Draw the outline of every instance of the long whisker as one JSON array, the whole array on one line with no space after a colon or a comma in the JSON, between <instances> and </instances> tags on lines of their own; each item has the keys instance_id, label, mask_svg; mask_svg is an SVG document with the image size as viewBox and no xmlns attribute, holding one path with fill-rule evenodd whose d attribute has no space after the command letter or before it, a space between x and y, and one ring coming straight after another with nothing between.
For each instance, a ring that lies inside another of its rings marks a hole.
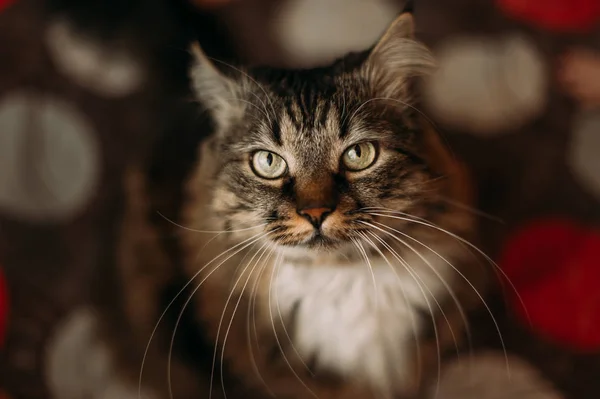
<instances>
[{"instance_id":1,"label":"long whisker","mask_svg":"<svg viewBox=\"0 0 600 399\"><path fill-rule=\"evenodd\" d=\"M159 211L156 213L170 223L174 225L179 228L192 232L200 233L215 234L229 233L238 232L242 232L257 229L257 228L266 226L269 223L265 223L250 227L246 228L229 230L217 230L213 231L207 230L199 230L187 227L177 223L163 214Z\"/></svg>"},{"instance_id":2,"label":"long whisker","mask_svg":"<svg viewBox=\"0 0 600 399\"><path fill-rule=\"evenodd\" d=\"M275 397L275 395L271 390L260 372L254 356L254 352L252 348L252 337L250 329L250 320L252 320L253 325L253 329L257 347L260 350L258 338L258 333L256 327L256 317L255 312L256 302L256 298L258 294L258 287L264 272L268 268L268 264L266 261L260 270L251 290L247 313L247 342L250 353L250 357L253 369L258 378L266 389L270 396Z\"/></svg>"},{"instance_id":3,"label":"long whisker","mask_svg":"<svg viewBox=\"0 0 600 399\"><path fill-rule=\"evenodd\" d=\"M297 357L300 361L309 374L314 377L314 373L308 366L305 362L297 349L294 344L285 324L281 310L279 300L277 295L275 295L275 302L277 311L281 324L282 328L287 339ZM277 278L278 278L281 267L279 267L277 271Z\"/></svg>"},{"instance_id":4,"label":"long whisker","mask_svg":"<svg viewBox=\"0 0 600 399\"><path fill-rule=\"evenodd\" d=\"M268 309L275 340L282 356L288 367L292 373L295 377L306 390L314 397L318 399L318 397L302 379L296 372L286 356L280 341L278 337L273 314L272 303L273 280L276 272L278 273L281 266L281 264L276 262L273 270L272 270L269 284L268 303ZM282 259L281 255L278 259Z\"/></svg>"},{"instance_id":5,"label":"long whisker","mask_svg":"<svg viewBox=\"0 0 600 399\"><path fill-rule=\"evenodd\" d=\"M213 355L213 366L211 372L211 376L209 392L211 397L212 396L213 388L213 378L215 361L216 357L217 345L215 345L215 351ZM246 245L244 249L248 247L251 243L253 246L253 244L266 237L273 232L267 232L262 235L257 239L247 245ZM182 309L182 313L187 304L192 298L200 287L200 285L191 293L187 301L184 305L184 309ZM224 315L223 314L219 323L216 340L218 341L222 320ZM221 265L235 255L235 253L219 264ZM210 275L209 273L200 283L201 285ZM215 271L218 267L211 271L211 274ZM235 252L239 254L239 251ZM172 337L174 339L174 333ZM227 305L226 302L225 309ZM255 257L253 256L252 260Z\"/></svg>"},{"instance_id":6,"label":"long whisker","mask_svg":"<svg viewBox=\"0 0 600 399\"><path fill-rule=\"evenodd\" d=\"M246 264L231 288L225 303L223 309L219 322L216 334L214 347L213 358L211 369L211 374L209 390L209 398L212 398L214 375L219 344L219 339L222 326L229 303L235 292L237 286L255 258L262 250L262 253L266 252L267 246L267 242L264 242L258 250L254 252L250 260ZM225 398L227 397L225 389L223 385L223 368L222 370L223 360L221 360L220 376L223 390L223 394ZM236 274L243 263L244 259L242 259L236 270ZM222 349L224 353L226 342L226 337ZM231 321L233 321L234 314L232 314ZM238 298L241 299L241 294ZM248 277L249 280L251 274Z\"/></svg>"},{"instance_id":7,"label":"long whisker","mask_svg":"<svg viewBox=\"0 0 600 399\"><path fill-rule=\"evenodd\" d=\"M222 232L220 232L211 238L199 249L198 253L200 254L204 248L211 244L210 243L218 238L223 234L233 232L240 231L239 229L237 230L226 230ZM248 253L244 255L241 262L243 262L249 254L251 252L252 248L256 243L257 242L255 242L250 249ZM265 224L260 224L261 227L267 225Z\"/></svg>"},{"instance_id":8,"label":"long whisker","mask_svg":"<svg viewBox=\"0 0 600 399\"><path fill-rule=\"evenodd\" d=\"M446 288L453 299L461 316L461 319L465 327L465 331L469 356L469 361L472 365L473 357L473 343L470 325L462 307L455 297L455 293L451 288L447 287L447 283L442 279L440 279L442 283ZM449 328L449 331L452 337L453 342L455 346L457 359L460 360L461 356L457 338L455 334L449 319L440 304L434 296L434 300L440 310L441 314ZM438 378L436 388L436 393L439 392L440 387L441 369L440 359L438 356ZM429 289L427 290L433 295ZM440 347L438 343L438 351ZM384 242L385 244L390 245Z\"/></svg>"},{"instance_id":9,"label":"long whisker","mask_svg":"<svg viewBox=\"0 0 600 399\"><path fill-rule=\"evenodd\" d=\"M432 248L417 240L405 233L399 231L379 222L373 222L381 227L377 226L368 222L360 222L379 231L388 235L406 247L418 256L428 267L440 281L456 305L462 320L467 330L467 337L470 349L472 346L472 338L470 332L468 320L459 300L454 291L432 264L430 261L423 256L412 246L405 241L395 236L388 231L383 230L382 227L388 228L396 233L408 238L417 243L423 246L440 258L449 265L466 280L473 289L477 292L474 286L468 281L465 276L445 258ZM450 322L443 311L443 310L440 306L440 310L448 325L458 353L458 343L453 331L452 330ZM436 303L439 305L436 299Z\"/></svg>"},{"instance_id":10,"label":"long whisker","mask_svg":"<svg viewBox=\"0 0 600 399\"><path fill-rule=\"evenodd\" d=\"M525 303L511 280L498 264L480 249L465 239L424 219L402 212L391 210L386 210L386 212L403 215L406 217L370 212L366 212L371 215L391 218L410 222L422 225L437 230L446 234L471 248L488 261L493 267L501 281L503 280L507 281L513 291L516 295L521 305L525 311L527 319L530 320ZM370 208L362 208L366 210ZM382 210L386 208L378 208Z\"/></svg>"},{"instance_id":11,"label":"long whisker","mask_svg":"<svg viewBox=\"0 0 600 399\"><path fill-rule=\"evenodd\" d=\"M363 238L376 250L393 272L400 284L401 293L407 306L410 302L397 271L385 255L377 246L376 244L363 233ZM417 329L415 317L413 313L409 311L409 315L414 339L416 347L417 365L419 371L418 380L421 380L422 366L421 346L420 345L419 335ZM415 280L430 310L432 322L434 325L435 323L432 310L429 300L425 294L421 285L414 277L408 267L407 270ZM381 243L382 241L374 234L370 232L367 232ZM392 253L397 259L401 259L392 248ZM434 330L436 337L436 341L438 341L437 336L437 327L434 326ZM439 347L438 349L438 356L440 356Z\"/></svg>"},{"instance_id":12,"label":"long whisker","mask_svg":"<svg viewBox=\"0 0 600 399\"><path fill-rule=\"evenodd\" d=\"M383 240L372 232L367 232L387 249L391 252L393 256L397 259L413 279L416 283L429 309L435 338L436 340L438 367L438 387L441 374L441 352L438 328L434 316L433 309L429 300L423 289L423 287L428 291L440 311L448 323L449 323L439 302L425 283L409 264L388 244ZM418 363L419 373L419 379L422 372L422 368L421 349L419 343L418 334L416 330L416 322L413 315L409 312L411 316L411 321L413 325L413 334L414 332L417 348ZM387 258L379 248L370 240L369 240L373 246L385 260L394 272L398 280L401 281L396 269L392 266ZM404 290L401 284L401 289L407 304L410 303L407 298Z\"/></svg>"},{"instance_id":13,"label":"long whisker","mask_svg":"<svg viewBox=\"0 0 600 399\"><path fill-rule=\"evenodd\" d=\"M505 224L505 222L502 218L492 215L481 210L451 199L444 196L438 194L438 198L446 203L456 207L470 212L475 215L482 217L501 224Z\"/></svg>"},{"instance_id":14,"label":"long whisker","mask_svg":"<svg viewBox=\"0 0 600 399\"><path fill-rule=\"evenodd\" d=\"M219 254L202 267L198 272L194 274L182 288L178 292L168 304L160 316L151 333L142 358L138 383L138 399L141 399L141 391L143 375L143 371L148 352L153 339L159 326L166 314L186 288L195 280L198 275L210 265L222 256L223 256L241 246L240 251L246 248L246 244L249 242L248 246L252 244L251 240L259 238L265 234L261 232L244 240ZM235 252L234 255L238 253L239 252Z\"/></svg>"},{"instance_id":15,"label":"long whisker","mask_svg":"<svg viewBox=\"0 0 600 399\"><path fill-rule=\"evenodd\" d=\"M408 213L395 210L390 208L382 207L366 207L359 210L368 213L372 215L381 216L373 213L374 212L384 212L390 214L399 215L407 217L411 219L410 221L414 221L413 220L422 222L427 226L436 229L441 229L445 234L450 232L445 230L438 225L425 218L414 215ZM459 240L459 245L464 247L474 256L472 248L468 245ZM472 245L471 243L468 244Z\"/></svg>"},{"instance_id":16,"label":"long whisker","mask_svg":"<svg viewBox=\"0 0 600 399\"><path fill-rule=\"evenodd\" d=\"M220 368L220 374L222 390L225 398L227 397L225 389L223 372L224 354L227 341L237 310L238 309L245 290L257 266L262 258L269 249L268 242L266 242L261 248L262 252L256 261L249 274L243 286L233 310L231 318L226 330L221 351ZM223 316L224 317L228 304L231 299L236 288L246 270L252 262L253 258L252 258L234 285L224 307ZM268 262L273 252L271 251L265 262ZM219 332L217 332L217 341L219 336ZM211 376L211 385L212 383L212 374ZM220 330L221 323L220 322L219 328ZM214 348L218 348L216 344ZM213 371L214 369L214 361L213 363Z\"/></svg>"},{"instance_id":17,"label":"long whisker","mask_svg":"<svg viewBox=\"0 0 600 399\"><path fill-rule=\"evenodd\" d=\"M363 208L363 210L372 215L376 216L387 217L411 222L425 226L444 233L457 240L460 244L465 245L471 250L475 250L480 255L485 258L487 262L493 266L496 273L500 280L505 280L509 283L516 294L519 295L511 280L497 264L486 254L480 249L467 240L448 230L443 228L436 224L424 218L409 214L409 213L398 211L389 208L377 207L371 207L367 208ZM394 215L394 216L380 214L376 212L383 212Z\"/></svg>"},{"instance_id":18,"label":"long whisker","mask_svg":"<svg viewBox=\"0 0 600 399\"><path fill-rule=\"evenodd\" d=\"M444 257L432 248L422 243L405 233L379 222L374 222L377 224L414 241L426 247L430 251L450 266L471 288L480 300L488 312L497 331L504 353L508 372L509 370L509 363L504 340L498 323L491 309L481 294L477 289L463 273ZM412 249L412 246L405 241L395 236L391 235L402 244ZM464 321L466 326L468 327L465 316L459 303L457 303L458 308ZM417 252L413 248L413 251Z\"/></svg>"},{"instance_id":19,"label":"long whisker","mask_svg":"<svg viewBox=\"0 0 600 399\"><path fill-rule=\"evenodd\" d=\"M358 240L354 239L352 239L353 242L359 251L359 252L363 257L368 267L369 272L371 273L373 284L374 289L373 294L373 296L376 302L376 306L378 309L379 305L379 298L376 294L378 291L377 286L376 279L374 274L372 265L369 259L366 251L364 247Z\"/></svg>"},{"instance_id":20,"label":"long whisker","mask_svg":"<svg viewBox=\"0 0 600 399\"><path fill-rule=\"evenodd\" d=\"M245 261L253 250L253 248L260 242L255 242L244 255L242 259L240 261L233 274L233 275L237 275ZM260 251L263 246L260 246L262 247L257 250ZM255 256L253 256L250 261L251 262L254 257ZM256 254L256 252L253 253ZM242 273L244 272L243 270Z\"/></svg>"},{"instance_id":21,"label":"long whisker","mask_svg":"<svg viewBox=\"0 0 600 399\"><path fill-rule=\"evenodd\" d=\"M251 245L265 237L270 233L261 233L241 242L241 243L231 248L236 248L241 244L245 244L222 261L209 272L200 282L191 293L183 305L176 321L174 330L171 337L168 356L168 368L167 372L168 376L168 383L170 398L173 399L171 379L171 368L170 368L174 343L176 332L184 312L187 307L196 293L207 279L226 262L234 256ZM212 261L197 272L175 297L179 296L183 291ZM168 305L170 307L175 299ZM249 242L248 240L253 240Z\"/></svg>"}]
</instances>

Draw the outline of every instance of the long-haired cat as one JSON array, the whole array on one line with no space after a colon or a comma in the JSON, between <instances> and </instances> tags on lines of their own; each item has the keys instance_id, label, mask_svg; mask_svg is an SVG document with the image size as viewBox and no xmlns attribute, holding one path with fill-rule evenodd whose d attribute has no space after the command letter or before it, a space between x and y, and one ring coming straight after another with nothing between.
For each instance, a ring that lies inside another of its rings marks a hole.
<instances>
[{"instance_id":1,"label":"long-haired cat","mask_svg":"<svg viewBox=\"0 0 600 399\"><path fill-rule=\"evenodd\" d=\"M435 63L427 49L413 39L412 17L406 13L400 16L371 51L347 57L327 68L297 71L241 70L213 63L196 46L191 74L196 96L214 118L217 131L201 145L198 165L187 186L189 195L182 219L185 226L214 233L185 235L186 270L198 288L193 298L209 336L216 344L213 356L216 365L223 363L247 385L279 397L359 398L415 396L434 373L441 352L460 338L467 298L476 296L480 269L471 268L472 257L465 242L474 230L474 221L465 210L449 204L471 202L468 177L415 107L414 79L430 73ZM211 380L218 381L218 365Z\"/></svg>"},{"instance_id":2,"label":"long-haired cat","mask_svg":"<svg viewBox=\"0 0 600 399\"><path fill-rule=\"evenodd\" d=\"M176 399L208 397L251 398L418 398L435 383L441 357L460 343L466 322L465 312L479 299L485 275L469 249L476 222L466 206L472 201L468 175L418 110L418 80L436 67L428 50L414 39L412 17L404 12L370 51L345 57L329 67L306 70L240 69L211 60L195 46L190 76L197 99L213 120L214 131L196 145L178 145L183 153L198 152L194 162L174 161L184 172L177 178L164 173L132 173L127 179L128 199L114 275L103 269L107 298L99 308L105 313L98 328L109 333L122 380L129 376L132 386L153 387L159 396ZM157 221L162 199L172 194L175 205L168 212L180 214L169 230ZM185 195L179 196L179 178L186 181ZM160 316L165 308L175 310L175 317ZM174 134L168 140L187 142ZM160 154L154 163L165 163ZM157 185L158 174L166 184ZM175 283L182 274L185 282Z\"/></svg>"}]
</instances>

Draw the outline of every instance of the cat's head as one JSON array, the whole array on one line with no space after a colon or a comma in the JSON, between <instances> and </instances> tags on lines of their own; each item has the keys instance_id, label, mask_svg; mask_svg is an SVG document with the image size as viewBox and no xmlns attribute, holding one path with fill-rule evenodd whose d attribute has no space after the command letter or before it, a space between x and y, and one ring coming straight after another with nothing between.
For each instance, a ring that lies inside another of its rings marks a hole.
<instances>
[{"instance_id":1,"label":"cat's head","mask_svg":"<svg viewBox=\"0 0 600 399\"><path fill-rule=\"evenodd\" d=\"M290 71L262 69L244 71L207 59L198 47L194 49L195 59L191 74L196 95L213 117L216 127L210 151L204 153L202 163L215 168L209 177L213 196L209 206L224 230L248 229L247 237L263 230L274 243L289 247L332 248L352 242L371 232L379 233L375 212L400 211L424 217L432 203L440 171L433 168L431 143L418 121L411 84L415 78L428 74L434 66L434 60L426 47L414 40L412 15L402 14L388 29L377 44L368 52L348 56L329 67L307 70ZM386 226L399 225L387 221Z\"/></svg>"}]
</instances>

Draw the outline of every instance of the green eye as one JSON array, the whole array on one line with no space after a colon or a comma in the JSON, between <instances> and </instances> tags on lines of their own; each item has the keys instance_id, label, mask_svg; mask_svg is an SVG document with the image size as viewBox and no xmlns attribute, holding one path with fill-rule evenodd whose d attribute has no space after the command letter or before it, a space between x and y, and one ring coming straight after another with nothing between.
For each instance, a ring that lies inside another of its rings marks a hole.
<instances>
[{"instance_id":1,"label":"green eye","mask_svg":"<svg viewBox=\"0 0 600 399\"><path fill-rule=\"evenodd\" d=\"M252 167L254 172L259 176L266 179L276 179L281 177L286 173L287 165L283 158L273 152L261 150L254 153L252 159Z\"/></svg>"},{"instance_id":2,"label":"green eye","mask_svg":"<svg viewBox=\"0 0 600 399\"><path fill-rule=\"evenodd\" d=\"M374 144L370 142L365 142L353 145L346 150L343 155L342 160L346 168L352 171L361 171L371 166L376 159L377 152Z\"/></svg>"}]
</instances>

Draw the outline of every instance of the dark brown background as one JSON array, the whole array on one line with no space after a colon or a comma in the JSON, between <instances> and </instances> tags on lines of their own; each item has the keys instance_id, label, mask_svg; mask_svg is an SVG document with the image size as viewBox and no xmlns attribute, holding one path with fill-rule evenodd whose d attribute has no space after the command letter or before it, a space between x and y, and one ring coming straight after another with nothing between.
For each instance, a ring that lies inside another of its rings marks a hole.
<instances>
[{"instance_id":1,"label":"dark brown background","mask_svg":"<svg viewBox=\"0 0 600 399\"><path fill-rule=\"evenodd\" d=\"M7 276L11 293L10 330L6 347L0 356L0 384L16 398L44 398L43 366L44 346L53 327L70 310L87 299L90 271L102 263L101 241L111 235L121 202L120 177L127 163L143 155L155 137L169 130L189 129L182 123L175 99L182 92L185 58L177 47L182 49L191 32L180 32L181 12L189 18L192 12L184 7L164 7L161 2L101 2L22 0L0 15L0 98L18 88L29 88L58 95L77 102L93 123L102 144L103 173L101 188L83 215L65 224L37 225L15 220L9 215L0 213L0 262ZM555 90L545 115L525 127L493 139L480 139L447 129L441 129L454 151L467 161L476 175L480 194L479 209L504 219L504 224L482 219L487 252L496 255L506 234L528 220L547 215L566 215L587 224L597 224L600 219L598 201L577 184L565 164L565 149L568 144L575 106ZM125 33L141 47L152 72L153 84L126 99L104 100L74 85L53 70L42 40L44 24L48 16L62 11L99 32ZM503 322L503 332L511 350L529 358L572 398L600 398L600 356L572 354L541 341L507 319ZM496 14L488 1L466 0L417 0L416 14L420 37L433 46L454 34L479 34L500 35L511 29L529 30ZM223 30L207 16L194 16L193 22L205 39L204 45L209 53L227 58L227 42L215 33ZM557 37L541 32L529 32L537 41L550 61L570 43L593 43L591 37ZM488 317L482 316L480 330L481 345L499 346ZM257 59L277 59L277 50L264 39L256 49ZM253 15L269 17L268 4L259 13L233 13L229 21ZM247 35L268 38L268 34L258 30ZM251 30L265 24L246 24ZM102 20L119 22L102 24Z\"/></svg>"}]
</instances>

